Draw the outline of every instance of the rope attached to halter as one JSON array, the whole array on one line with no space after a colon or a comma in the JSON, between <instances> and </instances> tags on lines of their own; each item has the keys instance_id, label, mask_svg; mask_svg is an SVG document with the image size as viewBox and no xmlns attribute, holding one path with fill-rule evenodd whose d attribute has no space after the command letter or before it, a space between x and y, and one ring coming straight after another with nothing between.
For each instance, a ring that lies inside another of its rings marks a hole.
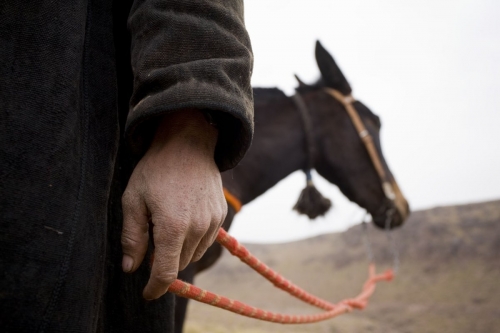
<instances>
[{"instance_id":1,"label":"rope attached to halter","mask_svg":"<svg viewBox=\"0 0 500 333\"><path fill-rule=\"evenodd\" d=\"M242 205L241 201L228 190L224 187L223 190L224 196L227 202L235 211L237 213L241 210L242 206Z\"/></svg>"},{"instance_id":2,"label":"rope attached to halter","mask_svg":"<svg viewBox=\"0 0 500 333\"><path fill-rule=\"evenodd\" d=\"M285 324L301 324L317 322L332 318L342 314L350 312L356 309L363 309L367 306L369 298L375 291L376 283L380 281L391 281L394 275L391 269L381 274L376 274L374 263L370 264L368 278L364 285L360 294L354 298L350 299L346 299L336 304L323 300L305 291L286 279L253 256L244 246L238 243L236 239L227 234L223 229L220 229L217 237L217 241L228 250L277 287L287 292L293 296L307 303L324 310L326 312L310 315L290 315L271 312L256 308L238 301L227 298L202 289L180 280L175 280L173 284L169 287L169 291L181 297L192 299L224 309L245 316L266 321Z\"/></svg>"}]
</instances>

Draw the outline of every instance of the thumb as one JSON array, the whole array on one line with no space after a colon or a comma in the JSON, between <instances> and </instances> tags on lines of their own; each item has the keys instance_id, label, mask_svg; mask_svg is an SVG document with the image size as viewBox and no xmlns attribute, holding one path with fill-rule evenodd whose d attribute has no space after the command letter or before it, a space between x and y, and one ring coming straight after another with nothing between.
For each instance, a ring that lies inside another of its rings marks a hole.
<instances>
[{"instance_id":1,"label":"thumb","mask_svg":"<svg viewBox=\"0 0 500 333\"><path fill-rule=\"evenodd\" d=\"M146 206L144 202L137 193L126 190L122 197L123 222L123 226L121 238L122 249L123 253L122 266L123 271L128 273L133 272L139 267L146 253L148 246L148 216Z\"/></svg>"}]
</instances>

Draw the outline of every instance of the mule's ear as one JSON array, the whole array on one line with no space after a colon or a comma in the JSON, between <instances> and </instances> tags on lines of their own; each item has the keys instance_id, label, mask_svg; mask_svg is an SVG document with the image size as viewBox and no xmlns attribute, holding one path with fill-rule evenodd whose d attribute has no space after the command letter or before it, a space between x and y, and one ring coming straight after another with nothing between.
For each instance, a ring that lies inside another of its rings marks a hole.
<instances>
[{"instance_id":1,"label":"mule's ear","mask_svg":"<svg viewBox=\"0 0 500 333\"><path fill-rule=\"evenodd\" d=\"M316 41L315 54L316 60L322 76L323 81L325 82L328 87L338 90L342 93L346 95L350 94L352 90L348 82L332 57L319 41Z\"/></svg>"},{"instance_id":2,"label":"mule's ear","mask_svg":"<svg viewBox=\"0 0 500 333\"><path fill-rule=\"evenodd\" d=\"M307 87L308 85L301 80L296 73L295 75L294 73L294 76L298 82L299 86L299 88Z\"/></svg>"}]
</instances>

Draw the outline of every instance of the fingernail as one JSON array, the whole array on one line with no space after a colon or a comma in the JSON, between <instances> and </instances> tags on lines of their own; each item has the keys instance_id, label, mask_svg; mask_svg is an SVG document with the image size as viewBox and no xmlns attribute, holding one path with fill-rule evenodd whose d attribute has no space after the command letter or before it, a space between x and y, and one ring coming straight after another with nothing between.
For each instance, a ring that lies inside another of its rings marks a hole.
<instances>
[{"instance_id":1,"label":"fingernail","mask_svg":"<svg viewBox=\"0 0 500 333\"><path fill-rule=\"evenodd\" d=\"M133 260L130 256L126 255L124 255L122 261L122 268L124 272L129 272L132 270L133 266Z\"/></svg>"}]
</instances>

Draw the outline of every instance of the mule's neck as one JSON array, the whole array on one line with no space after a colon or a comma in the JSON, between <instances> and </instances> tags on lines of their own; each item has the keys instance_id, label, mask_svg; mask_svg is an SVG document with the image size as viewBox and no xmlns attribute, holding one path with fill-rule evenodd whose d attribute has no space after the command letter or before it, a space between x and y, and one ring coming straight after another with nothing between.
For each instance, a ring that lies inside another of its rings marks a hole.
<instances>
[{"instance_id":1,"label":"mule's neck","mask_svg":"<svg viewBox=\"0 0 500 333\"><path fill-rule=\"evenodd\" d=\"M302 169L306 166L306 145L303 124L298 110L292 99L283 95L283 97L267 103L260 103L256 100L255 111L255 130L254 139L251 147L244 158L236 168L222 174L223 185L244 204L253 200L275 185L294 171Z\"/></svg>"}]
</instances>

